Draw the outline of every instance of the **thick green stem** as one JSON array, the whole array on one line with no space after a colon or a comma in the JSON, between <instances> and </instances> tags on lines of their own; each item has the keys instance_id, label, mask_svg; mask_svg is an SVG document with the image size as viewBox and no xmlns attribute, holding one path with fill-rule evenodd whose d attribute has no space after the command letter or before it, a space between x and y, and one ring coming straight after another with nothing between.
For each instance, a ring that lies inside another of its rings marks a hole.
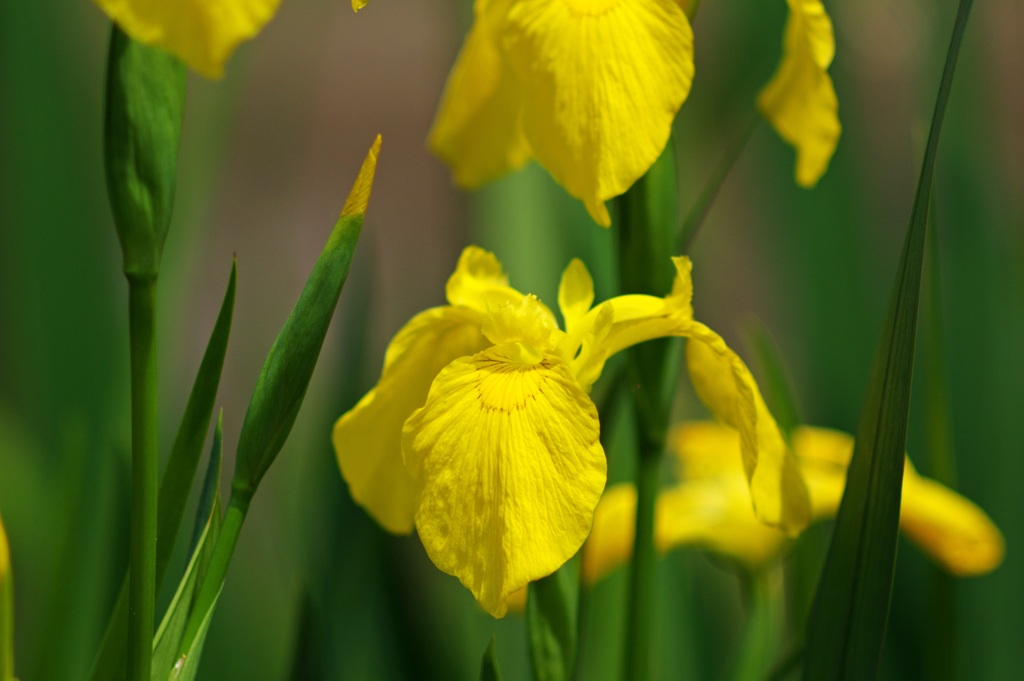
<instances>
[{"instance_id":1,"label":"thick green stem","mask_svg":"<svg viewBox=\"0 0 1024 681\"><path fill-rule=\"evenodd\" d=\"M630 598L627 626L625 678L635 681L645 681L648 676L654 614L657 558L654 547L654 507L659 485L661 461L670 408L679 367L678 343L666 338L629 349L629 359L637 421L637 508L634 550L630 573ZM675 222L675 172L671 141L664 153L646 174L620 199L620 283L624 293L640 293L663 296L671 289L673 275L671 260Z\"/></svg>"},{"instance_id":2,"label":"thick green stem","mask_svg":"<svg viewBox=\"0 0 1024 681\"><path fill-rule=\"evenodd\" d=\"M150 674L155 609L157 497L158 470L155 329L155 303L156 277L129 277L129 303L132 433L132 493L131 510L128 663L129 679L136 681L150 681Z\"/></svg>"}]
</instances>

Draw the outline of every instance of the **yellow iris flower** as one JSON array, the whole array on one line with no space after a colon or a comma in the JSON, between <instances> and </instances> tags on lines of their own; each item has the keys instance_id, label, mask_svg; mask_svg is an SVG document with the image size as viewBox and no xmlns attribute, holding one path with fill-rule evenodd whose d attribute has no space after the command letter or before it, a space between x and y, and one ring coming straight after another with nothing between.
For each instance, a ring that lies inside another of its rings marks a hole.
<instances>
[{"instance_id":1,"label":"yellow iris flower","mask_svg":"<svg viewBox=\"0 0 1024 681\"><path fill-rule=\"evenodd\" d=\"M760 522L750 510L749 494L741 468L735 463L741 435L728 426L710 422L688 423L675 430L671 438L679 461L681 484L662 492L656 503L655 542L660 551L689 546L707 549L734 559L754 570L777 558L791 542L788 536ZM999 530L983 511L966 498L932 480L920 476L907 459L904 471L900 525L903 534L946 570L957 576L983 575L998 566L1004 555L1004 540ZM799 427L792 433L791 446L809 490L814 520L834 517L843 493L847 469L853 448L853 438L842 432L820 428ZM636 499L635 488L625 483L608 489L596 511L593 531L583 551L583 578L591 584L628 559L632 550Z\"/></svg>"},{"instance_id":2,"label":"yellow iris flower","mask_svg":"<svg viewBox=\"0 0 1024 681\"><path fill-rule=\"evenodd\" d=\"M796 148L797 156L795 177L798 184L807 188L815 185L826 170L836 147L841 130L838 118L838 102L832 81L827 71L834 57L835 45L832 23L820 0L787 0L789 11L785 32L783 57L773 78L760 94L758 100L758 108L784 140Z\"/></svg>"},{"instance_id":3,"label":"yellow iris flower","mask_svg":"<svg viewBox=\"0 0 1024 681\"><path fill-rule=\"evenodd\" d=\"M594 220L603 227L611 224L605 201L626 191L657 159L668 141L672 121L689 92L693 74L693 34L685 12L675 0L475 0L475 20L450 75L429 138L429 147L451 167L456 183L467 188L476 187L515 169L534 157L573 196L581 200Z\"/></svg>"},{"instance_id":4,"label":"yellow iris flower","mask_svg":"<svg viewBox=\"0 0 1024 681\"><path fill-rule=\"evenodd\" d=\"M561 278L558 301L566 329L559 329L553 312L536 298L511 288L495 256L472 246L464 250L445 290L449 304L416 314L389 343L379 383L334 424L333 441L339 465L353 498L390 532L407 534L415 527L430 558L443 571L457 577L492 616L504 616L510 594L557 569L579 549L590 532L594 512L606 484L606 457L599 440L598 412L588 393L610 356L630 346L658 337L685 336L696 350L690 370L697 389L720 418L732 420L745 434L742 454L760 518L797 532L810 517L806 490L786 449L761 451L760 394L746 366L715 332L692 318L690 260L675 257L676 276L672 290L666 297L623 295L594 306L593 280L580 260L571 261Z\"/></svg>"}]
</instances>

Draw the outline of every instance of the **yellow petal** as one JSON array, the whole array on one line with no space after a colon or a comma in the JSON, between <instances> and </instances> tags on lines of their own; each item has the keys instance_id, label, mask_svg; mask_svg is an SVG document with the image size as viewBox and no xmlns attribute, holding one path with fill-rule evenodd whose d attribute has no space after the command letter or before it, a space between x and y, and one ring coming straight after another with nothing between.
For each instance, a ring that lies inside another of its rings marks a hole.
<instances>
[{"instance_id":1,"label":"yellow petal","mask_svg":"<svg viewBox=\"0 0 1024 681\"><path fill-rule=\"evenodd\" d=\"M341 216L351 216L365 213L367 208L373 184L381 143L381 137L378 133L367 155L364 160L359 173L351 191L342 209Z\"/></svg>"},{"instance_id":2,"label":"yellow petal","mask_svg":"<svg viewBox=\"0 0 1024 681\"><path fill-rule=\"evenodd\" d=\"M577 328L592 306L594 298L594 289L592 277L583 262L574 258L563 272L558 293L558 303L564 319L566 332L570 334Z\"/></svg>"},{"instance_id":3,"label":"yellow petal","mask_svg":"<svg viewBox=\"0 0 1024 681\"><path fill-rule=\"evenodd\" d=\"M636 490L632 484L619 484L608 488L596 508L592 529L583 550L581 567L583 581L588 584L594 584L619 566L627 562L632 554L635 534Z\"/></svg>"},{"instance_id":4,"label":"yellow petal","mask_svg":"<svg viewBox=\"0 0 1024 681\"><path fill-rule=\"evenodd\" d=\"M497 346L470 358L458 359L441 372L432 386L425 406L410 417L404 428L403 447L408 470L417 478L421 491L415 524L428 555L439 569L460 579L486 611L497 617L504 616L510 595L536 579L550 574L576 553L590 531L594 511L606 481L606 465L595 406L577 384L564 363L550 355L539 364L530 366L509 362L507 347Z\"/></svg>"},{"instance_id":5,"label":"yellow petal","mask_svg":"<svg viewBox=\"0 0 1024 681\"><path fill-rule=\"evenodd\" d=\"M477 187L523 165L533 155L520 126L522 94L518 81L507 65L499 49L498 34L511 0L478 0L475 4L475 19L448 79L428 140L431 150L451 168L456 183L467 188Z\"/></svg>"},{"instance_id":6,"label":"yellow petal","mask_svg":"<svg viewBox=\"0 0 1024 681\"><path fill-rule=\"evenodd\" d=\"M790 10L785 31L784 53L776 74L759 95L758 107L783 139L797 149L796 182L805 187L812 187L825 172L836 147L841 130L837 112L838 102L831 78L827 73L835 48L832 24L820 0L788 0Z\"/></svg>"},{"instance_id":7,"label":"yellow petal","mask_svg":"<svg viewBox=\"0 0 1024 681\"><path fill-rule=\"evenodd\" d=\"M582 200L594 220L605 227L611 222L603 202L624 192L651 167L667 143L673 118L688 95L693 74L693 39L689 22L680 7L671 0L518 0L508 12L508 54L524 87L523 128L537 159L571 195Z\"/></svg>"},{"instance_id":8,"label":"yellow petal","mask_svg":"<svg viewBox=\"0 0 1024 681\"><path fill-rule=\"evenodd\" d=\"M351 4L354 12L357 12L362 9L368 4L368 0L352 0Z\"/></svg>"},{"instance_id":9,"label":"yellow petal","mask_svg":"<svg viewBox=\"0 0 1024 681\"><path fill-rule=\"evenodd\" d=\"M0 518L0 585L2 585L10 568L10 558L8 541L2 521Z\"/></svg>"},{"instance_id":10,"label":"yellow petal","mask_svg":"<svg viewBox=\"0 0 1024 681\"><path fill-rule=\"evenodd\" d=\"M744 363L725 343L719 335L699 322L694 322L690 327L686 352L688 369L696 392L717 418L740 431L743 464L748 477L754 510L762 521L792 534L800 532L810 522L810 500L797 464L788 450L776 423L765 405L755 381Z\"/></svg>"},{"instance_id":11,"label":"yellow petal","mask_svg":"<svg viewBox=\"0 0 1024 681\"><path fill-rule=\"evenodd\" d=\"M462 251L456 269L447 282L446 287L446 298L452 306L469 308L482 313L488 313L490 309L510 303L517 305L524 295L508 286L508 280L494 254L474 246L469 246Z\"/></svg>"},{"instance_id":12,"label":"yellow petal","mask_svg":"<svg viewBox=\"0 0 1024 681\"><path fill-rule=\"evenodd\" d=\"M686 422L672 429L669 436L669 446L680 464L679 479L696 480L728 474L744 475L739 432L734 428L714 421Z\"/></svg>"},{"instance_id":13,"label":"yellow petal","mask_svg":"<svg viewBox=\"0 0 1024 681\"><path fill-rule=\"evenodd\" d=\"M482 332L493 344L522 343L534 350L542 351L552 347L552 338L562 335L553 314L537 297L532 295L523 296L516 304L509 302L491 308L482 327ZM539 362L541 358L537 355L528 362L532 364Z\"/></svg>"},{"instance_id":14,"label":"yellow petal","mask_svg":"<svg viewBox=\"0 0 1024 681\"><path fill-rule=\"evenodd\" d=\"M95 0L101 9L129 35L137 41L165 49L176 55L191 68L208 78L220 78L223 74L223 66L239 43L255 36L276 12L280 0Z\"/></svg>"},{"instance_id":15,"label":"yellow petal","mask_svg":"<svg viewBox=\"0 0 1024 681\"><path fill-rule=\"evenodd\" d=\"M1001 532L984 512L968 499L932 480L912 475L904 478L900 525L901 530L924 551L947 570L956 576L977 576L994 570L1003 560L1005 543Z\"/></svg>"},{"instance_id":16,"label":"yellow petal","mask_svg":"<svg viewBox=\"0 0 1024 681\"><path fill-rule=\"evenodd\" d=\"M336 422L332 439L340 468L354 500L365 508L378 523L392 533L408 533L412 531L417 491L402 459L401 436L403 423L414 411L425 403L430 385L441 369L458 357L469 356L490 345L479 329L479 319L472 311L450 307L428 309L417 315L402 328L388 346L381 380L359 403Z\"/></svg>"}]
</instances>

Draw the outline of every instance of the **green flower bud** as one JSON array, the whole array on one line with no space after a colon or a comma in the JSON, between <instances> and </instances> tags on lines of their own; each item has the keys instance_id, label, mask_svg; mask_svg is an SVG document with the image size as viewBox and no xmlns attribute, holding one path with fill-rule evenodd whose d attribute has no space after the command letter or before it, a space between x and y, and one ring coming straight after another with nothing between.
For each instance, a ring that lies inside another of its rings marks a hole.
<instances>
[{"instance_id":1,"label":"green flower bud","mask_svg":"<svg viewBox=\"0 0 1024 681\"><path fill-rule=\"evenodd\" d=\"M115 25L112 30L108 62L105 134L105 164L109 197L124 257L124 272L131 278L152 278L156 276L171 217L186 81L186 69L176 58L160 49L135 42Z\"/></svg>"}]
</instances>

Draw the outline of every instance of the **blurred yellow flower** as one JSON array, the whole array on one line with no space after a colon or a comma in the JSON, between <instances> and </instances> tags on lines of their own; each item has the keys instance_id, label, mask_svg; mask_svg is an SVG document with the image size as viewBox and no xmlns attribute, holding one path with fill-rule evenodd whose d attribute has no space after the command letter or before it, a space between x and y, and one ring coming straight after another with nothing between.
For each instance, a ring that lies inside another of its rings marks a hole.
<instances>
[{"instance_id":1,"label":"blurred yellow flower","mask_svg":"<svg viewBox=\"0 0 1024 681\"><path fill-rule=\"evenodd\" d=\"M796 182L805 188L814 186L826 170L836 147L841 130L838 118L838 100L827 70L833 60L835 45L832 23L820 0L787 0L789 11L785 32L783 57L773 78L758 96L758 107L782 138L797 149Z\"/></svg>"},{"instance_id":2,"label":"blurred yellow flower","mask_svg":"<svg viewBox=\"0 0 1024 681\"><path fill-rule=\"evenodd\" d=\"M243 41L254 37L273 16L276 11L280 0L95 0L100 8L132 38L142 43L162 48L174 54L192 69L208 78L214 79L222 77L224 64L238 45Z\"/></svg>"},{"instance_id":3,"label":"blurred yellow flower","mask_svg":"<svg viewBox=\"0 0 1024 681\"><path fill-rule=\"evenodd\" d=\"M658 337L683 336L702 349L701 360L715 366L694 376L695 382L724 381L725 385L698 387L702 394L715 393L712 411L735 421L747 434L742 455L750 465L751 481L788 480L789 487L754 486L754 495L773 522L792 528L803 526L809 515L807 495L795 467L784 458L758 457L758 389L744 364L716 333L692 318L690 260L674 258L677 274L671 293L663 298L644 295L619 296L594 307L593 282L583 263L574 259L563 273L558 298L566 329L560 329L551 310L536 298L511 288L494 255L472 246L464 251L445 289L449 305L429 309L413 317L389 343L380 382L334 425L333 441L339 465L354 499L390 532L407 533L415 526L430 558L442 570L457 577L495 618L505 615L509 596L530 582L551 573L577 552L590 532L594 512L606 483L606 458L600 442L597 409L587 394L611 355L638 343ZM796 502L779 502L782 493L796 496Z\"/></svg>"},{"instance_id":4,"label":"blurred yellow flower","mask_svg":"<svg viewBox=\"0 0 1024 681\"><path fill-rule=\"evenodd\" d=\"M780 556L791 540L786 535L760 522L751 511L748 490L741 468L736 464L740 438L738 431L719 423L687 423L675 430L671 438L680 464L680 484L661 493L656 506L655 541L660 552L687 546L707 549L734 559L754 570ZM1002 534L985 513L972 502L932 480L920 476L907 459L904 472L900 529L938 564L956 576L984 575L999 565L1005 552ZM801 427L794 430L791 445L808 488L815 520L834 517L844 490L846 473L853 448L853 437L841 432L821 428ZM609 488L597 509L592 533L583 550L583 578L591 584L627 560L632 550L636 495L632 485L624 484Z\"/></svg>"},{"instance_id":5,"label":"blurred yellow flower","mask_svg":"<svg viewBox=\"0 0 1024 681\"><path fill-rule=\"evenodd\" d=\"M693 74L693 36L687 16L675 0L475 0L475 20L450 75L429 138L429 147L451 167L456 183L470 189L501 176L535 157L572 196L582 200L593 219L603 227L611 224L604 202L626 191L657 159L668 141L672 121L689 92Z\"/></svg>"}]
</instances>

